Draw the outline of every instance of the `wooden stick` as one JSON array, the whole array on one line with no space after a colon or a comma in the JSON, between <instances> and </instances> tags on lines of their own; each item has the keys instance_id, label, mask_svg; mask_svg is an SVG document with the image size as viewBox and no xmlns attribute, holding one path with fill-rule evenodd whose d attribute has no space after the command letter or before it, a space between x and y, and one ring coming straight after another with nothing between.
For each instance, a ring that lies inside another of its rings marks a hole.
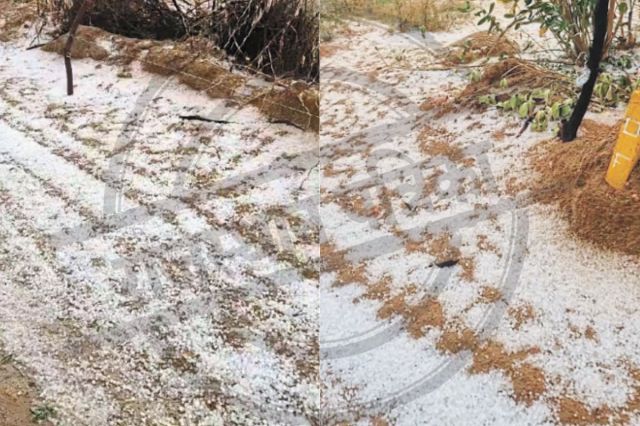
<instances>
[{"instance_id":1,"label":"wooden stick","mask_svg":"<svg viewBox=\"0 0 640 426\"><path fill-rule=\"evenodd\" d=\"M73 74L70 56L77 30L86 12L92 7L95 0L84 0L75 16L69 31L68 34L64 50L64 57L67 80L67 93L70 97L74 93L73 82Z\"/></svg>"}]
</instances>

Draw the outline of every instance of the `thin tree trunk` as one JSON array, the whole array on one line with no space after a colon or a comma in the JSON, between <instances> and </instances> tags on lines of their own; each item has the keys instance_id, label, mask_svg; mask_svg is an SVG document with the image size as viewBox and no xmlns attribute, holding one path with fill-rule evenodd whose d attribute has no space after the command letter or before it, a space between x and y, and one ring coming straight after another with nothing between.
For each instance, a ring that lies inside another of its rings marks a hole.
<instances>
[{"instance_id":1,"label":"thin tree trunk","mask_svg":"<svg viewBox=\"0 0 640 426\"><path fill-rule=\"evenodd\" d=\"M593 34L593 40L587 64L590 72L588 81L583 86L579 97L570 119L566 122L562 122L561 133L561 138L563 142L571 142L576 138L578 130L580 126L588 108L596 82L600 73L600 63L603 55L605 40L607 32L608 14L608 8L609 0L598 0L595 9L593 23L594 27Z\"/></svg>"},{"instance_id":2,"label":"thin tree trunk","mask_svg":"<svg viewBox=\"0 0 640 426\"><path fill-rule=\"evenodd\" d=\"M616 12L617 0L609 0L608 12L608 16L607 31L603 55L607 55L610 47L613 41L616 30L615 17Z\"/></svg>"},{"instance_id":3,"label":"thin tree trunk","mask_svg":"<svg viewBox=\"0 0 640 426\"><path fill-rule=\"evenodd\" d=\"M84 0L75 16L69 31L68 34L64 50L64 57L67 80L67 93L69 96L74 94L73 81L73 74L70 56L77 30L86 12L92 7L95 0Z\"/></svg>"}]
</instances>

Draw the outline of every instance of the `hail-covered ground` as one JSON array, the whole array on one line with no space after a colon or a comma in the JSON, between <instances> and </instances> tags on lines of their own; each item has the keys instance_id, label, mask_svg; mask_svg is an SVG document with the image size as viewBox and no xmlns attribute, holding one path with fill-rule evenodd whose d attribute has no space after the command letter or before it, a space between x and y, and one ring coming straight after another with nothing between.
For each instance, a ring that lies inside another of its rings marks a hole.
<instances>
[{"instance_id":1,"label":"hail-covered ground","mask_svg":"<svg viewBox=\"0 0 640 426\"><path fill-rule=\"evenodd\" d=\"M271 123L253 107L205 96L168 77L148 74L135 62L127 75L113 65L88 59L74 60L75 94L68 97L62 56L37 49L25 50L32 38L27 36L0 43L0 360L11 365L10 378L28 377L32 399L24 399L25 391L5 384L0 387L0 423L7 424L46 418L61 425L143 425L310 424L317 421L319 401L318 358L317 212L313 208L318 192L317 136L285 124ZM199 116L223 122L184 119L179 116ZM252 83L265 85L258 76L245 75Z\"/></svg>"},{"instance_id":2,"label":"hail-covered ground","mask_svg":"<svg viewBox=\"0 0 640 426\"><path fill-rule=\"evenodd\" d=\"M640 417L640 267L639 259L601 251L573 238L556 210L529 202L524 183L534 176L527 164L527 151L552 133L520 132L524 121L491 110L447 109L451 99L467 85L473 68L436 65L444 47L480 29L471 24L459 25L444 33L400 34L372 22L350 22L347 29L323 46L322 76L321 199L323 273L320 282L321 411L326 424L469 425L638 424ZM521 46L531 39L544 46L536 28L515 35ZM590 117L610 124L621 116L622 109Z\"/></svg>"}]
</instances>

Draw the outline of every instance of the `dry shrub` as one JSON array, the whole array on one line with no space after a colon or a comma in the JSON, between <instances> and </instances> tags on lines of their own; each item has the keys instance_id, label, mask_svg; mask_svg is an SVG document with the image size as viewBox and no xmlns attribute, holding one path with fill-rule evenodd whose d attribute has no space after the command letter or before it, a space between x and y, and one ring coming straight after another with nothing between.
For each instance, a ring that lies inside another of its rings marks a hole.
<instances>
[{"instance_id":1,"label":"dry shrub","mask_svg":"<svg viewBox=\"0 0 640 426\"><path fill-rule=\"evenodd\" d=\"M93 7L88 11L82 23L88 25L99 27L113 33L135 38L164 40L165 39L176 39L185 35L186 31L181 19L180 13L169 7L167 3L161 0L95 0ZM61 32L67 32L77 11L84 0L53 0L54 6L61 14Z\"/></svg>"},{"instance_id":2,"label":"dry shrub","mask_svg":"<svg viewBox=\"0 0 640 426\"><path fill-rule=\"evenodd\" d=\"M640 171L637 167L633 172L624 190L616 190L610 187L604 179L618 134L620 124L609 126L585 119L580 136L571 143L560 143L556 140L549 141L538 147L532 152L533 164L538 175L533 184L532 194L535 200L547 204L557 205L563 215L568 220L570 231L578 237L605 249L633 255L640 255Z\"/></svg>"},{"instance_id":3,"label":"dry shrub","mask_svg":"<svg viewBox=\"0 0 640 426\"><path fill-rule=\"evenodd\" d=\"M312 130L317 132L319 129L319 94L318 89L303 83L295 83L284 89L273 89L266 93L259 95L252 103L259 108L261 112L273 120L292 124L304 130Z\"/></svg>"},{"instance_id":4,"label":"dry shrub","mask_svg":"<svg viewBox=\"0 0 640 426\"><path fill-rule=\"evenodd\" d=\"M492 33L482 31L474 33L451 45L443 61L446 65L454 65L470 63L482 58L493 57L513 56L520 52L518 45L507 37Z\"/></svg>"},{"instance_id":5,"label":"dry shrub","mask_svg":"<svg viewBox=\"0 0 640 426\"><path fill-rule=\"evenodd\" d=\"M84 26L79 26L70 54L73 59L81 59L90 58L101 61L109 58L109 51L103 47L99 45L99 41L107 38L109 34L99 28ZM63 35L42 47L44 51L53 52L63 55L67 39L67 35Z\"/></svg>"},{"instance_id":6,"label":"dry shrub","mask_svg":"<svg viewBox=\"0 0 640 426\"><path fill-rule=\"evenodd\" d=\"M476 104L479 96L490 94L496 94L499 100L508 99L513 93L529 90L547 88L551 88L556 96L572 94L571 84L565 76L522 59L511 57L486 66L479 80L469 83L457 98L464 104ZM501 88L500 83L504 78L508 86Z\"/></svg>"},{"instance_id":7,"label":"dry shrub","mask_svg":"<svg viewBox=\"0 0 640 426\"><path fill-rule=\"evenodd\" d=\"M300 78L317 81L319 77L319 51L318 47L319 25L317 0L275 0L265 1L243 0L227 1L207 0L198 2L154 0L96 0L95 6L85 16L83 24L99 27L113 33L135 38L161 40L194 37L207 40L231 54L241 63L254 70L280 76ZM71 22L83 0L47 0L54 10L58 12L61 33L68 31Z\"/></svg>"},{"instance_id":8,"label":"dry shrub","mask_svg":"<svg viewBox=\"0 0 640 426\"><path fill-rule=\"evenodd\" d=\"M317 81L319 77L319 9L317 0L274 0L262 2L245 0L241 1L215 2L211 14L211 31L219 41L219 45L225 50L248 65L261 71L276 75L280 75Z\"/></svg>"}]
</instances>

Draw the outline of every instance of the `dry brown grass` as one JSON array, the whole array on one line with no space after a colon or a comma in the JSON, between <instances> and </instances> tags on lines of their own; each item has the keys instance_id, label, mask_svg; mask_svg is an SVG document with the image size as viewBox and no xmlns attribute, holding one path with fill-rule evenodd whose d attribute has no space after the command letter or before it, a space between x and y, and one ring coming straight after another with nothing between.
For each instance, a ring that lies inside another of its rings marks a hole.
<instances>
[{"instance_id":1,"label":"dry brown grass","mask_svg":"<svg viewBox=\"0 0 640 426\"><path fill-rule=\"evenodd\" d=\"M564 144L555 139L544 143L532 152L533 162L537 177L533 184L532 194L535 200L547 204L556 205L563 216L567 219L570 231L579 238L605 249L633 255L640 253L640 194L640 170L634 170L626 187L622 190L616 190L610 187L604 179L621 124L609 126L585 119L580 136L570 144Z\"/></svg>"},{"instance_id":2,"label":"dry brown grass","mask_svg":"<svg viewBox=\"0 0 640 426\"><path fill-rule=\"evenodd\" d=\"M411 29L420 29L424 31L443 31L449 29L452 24L463 15L459 10L465 3L461 0L448 1L434 0L385 0L379 1L357 0L332 0L330 8L334 15L352 15L365 17L396 25L400 31L405 31Z\"/></svg>"},{"instance_id":3,"label":"dry brown grass","mask_svg":"<svg viewBox=\"0 0 640 426\"><path fill-rule=\"evenodd\" d=\"M515 55L520 52L519 46L507 37L498 34L481 31L472 34L452 44L444 58L443 63L447 65L451 65L466 64L483 58L494 57L510 57Z\"/></svg>"},{"instance_id":4,"label":"dry brown grass","mask_svg":"<svg viewBox=\"0 0 640 426\"><path fill-rule=\"evenodd\" d=\"M548 88L552 90L555 96L559 96L560 101L573 94L573 83L565 76L522 59L511 57L495 63L490 64L485 67L479 80L469 83L456 99L464 105L478 104L478 98L483 95L494 94L498 100L505 100L510 98L512 94L528 90ZM504 79L507 83L505 87L500 88L500 84Z\"/></svg>"}]
</instances>

